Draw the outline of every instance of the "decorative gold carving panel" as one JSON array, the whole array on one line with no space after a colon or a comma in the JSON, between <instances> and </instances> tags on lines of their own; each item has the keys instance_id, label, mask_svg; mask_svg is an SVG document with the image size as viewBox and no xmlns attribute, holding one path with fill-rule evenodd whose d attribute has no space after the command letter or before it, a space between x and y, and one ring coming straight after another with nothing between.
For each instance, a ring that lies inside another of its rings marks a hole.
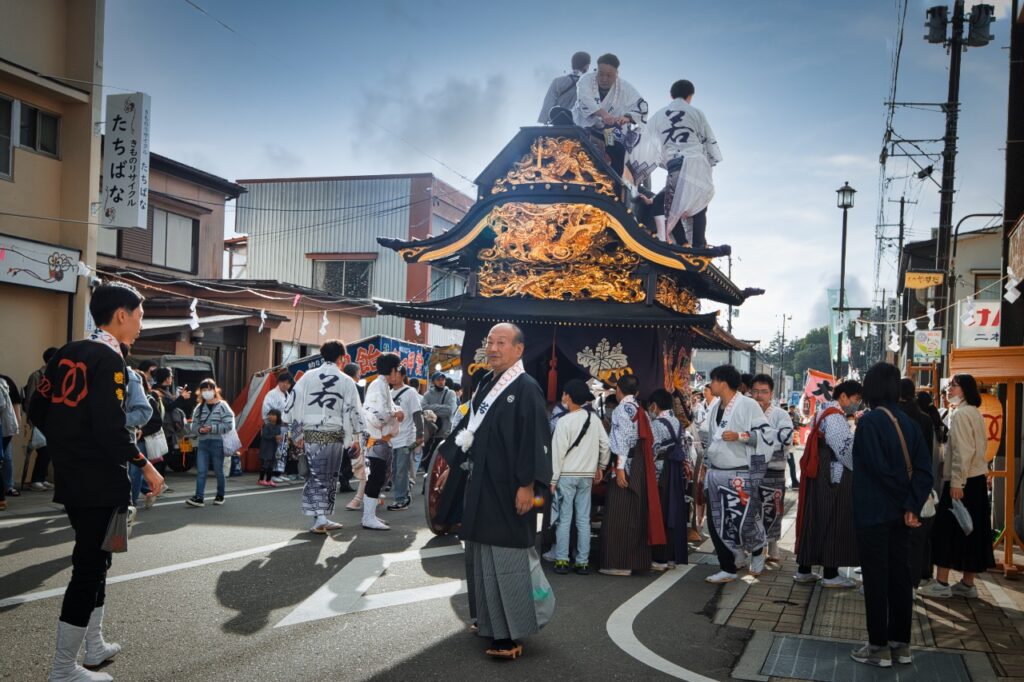
<instances>
[{"instance_id":1,"label":"decorative gold carving panel","mask_svg":"<svg viewBox=\"0 0 1024 682\"><path fill-rule=\"evenodd\" d=\"M494 182L491 192L495 194L507 191L514 185L559 184L570 184L592 186L597 192L615 197L614 184L611 178L599 170L579 140L570 138L539 137L532 142L530 152L515 163L505 176Z\"/></svg>"},{"instance_id":2,"label":"decorative gold carving panel","mask_svg":"<svg viewBox=\"0 0 1024 682\"><path fill-rule=\"evenodd\" d=\"M641 302L645 297L642 281L634 273L641 260L615 239L611 230L609 216L598 208L583 204L541 204L523 203L495 207L488 218L496 238L493 247L481 250L477 256L482 262L478 275L479 293L486 297L530 297L546 300L597 299L624 302Z\"/></svg>"},{"instance_id":3,"label":"decorative gold carving panel","mask_svg":"<svg viewBox=\"0 0 1024 682\"><path fill-rule=\"evenodd\" d=\"M676 312L687 314L697 313L699 309L699 301L690 291L684 288L680 288L676 282L667 276L660 276L657 283L656 300L660 303Z\"/></svg>"}]
</instances>

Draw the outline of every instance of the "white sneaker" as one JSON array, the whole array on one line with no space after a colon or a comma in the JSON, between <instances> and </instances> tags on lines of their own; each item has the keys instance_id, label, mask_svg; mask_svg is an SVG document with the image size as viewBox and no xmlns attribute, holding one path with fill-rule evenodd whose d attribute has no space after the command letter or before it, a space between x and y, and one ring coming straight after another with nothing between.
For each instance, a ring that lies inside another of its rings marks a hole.
<instances>
[{"instance_id":1,"label":"white sneaker","mask_svg":"<svg viewBox=\"0 0 1024 682\"><path fill-rule=\"evenodd\" d=\"M821 578L820 574L812 572L806 573L797 572L793 576L794 583L803 584L809 584L816 583Z\"/></svg>"},{"instance_id":2,"label":"white sneaker","mask_svg":"<svg viewBox=\"0 0 1024 682\"><path fill-rule=\"evenodd\" d=\"M894 642L890 641L888 644L892 660L893 660L901 664L909 664L913 663L913 655L909 644Z\"/></svg>"},{"instance_id":3,"label":"white sneaker","mask_svg":"<svg viewBox=\"0 0 1024 682\"><path fill-rule=\"evenodd\" d=\"M959 581L949 587L952 596L955 596L967 598L978 598L978 592L975 585L968 586L961 581Z\"/></svg>"},{"instance_id":4,"label":"white sneaker","mask_svg":"<svg viewBox=\"0 0 1024 682\"><path fill-rule=\"evenodd\" d=\"M284 484L289 483L289 479L283 476L275 476L270 479L276 484Z\"/></svg>"},{"instance_id":5,"label":"white sneaker","mask_svg":"<svg viewBox=\"0 0 1024 682\"><path fill-rule=\"evenodd\" d=\"M714 584L722 584L734 581L737 577L737 573L730 573L723 570L705 578L706 582Z\"/></svg>"},{"instance_id":6,"label":"white sneaker","mask_svg":"<svg viewBox=\"0 0 1024 682\"><path fill-rule=\"evenodd\" d=\"M556 561L555 552L554 548L541 555L543 560L552 563Z\"/></svg>"},{"instance_id":7,"label":"white sneaker","mask_svg":"<svg viewBox=\"0 0 1024 682\"><path fill-rule=\"evenodd\" d=\"M766 560L766 553L763 549L760 555L752 556L749 570L749 574L755 577L759 576L764 572Z\"/></svg>"},{"instance_id":8,"label":"white sneaker","mask_svg":"<svg viewBox=\"0 0 1024 682\"><path fill-rule=\"evenodd\" d=\"M846 589L856 587L856 582L853 580L840 575L839 575L834 578L824 579L821 582L822 587L834 589Z\"/></svg>"},{"instance_id":9,"label":"white sneaker","mask_svg":"<svg viewBox=\"0 0 1024 682\"><path fill-rule=\"evenodd\" d=\"M953 595L951 587L948 585L943 585L936 580L932 580L927 584L918 589L918 594L926 597L939 598L949 598Z\"/></svg>"},{"instance_id":10,"label":"white sneaker","mask_svg":"<svg viewBox=\"0 0 1024 682\"><path fill-rule=\"evenodd\" d=\"M37 492L43 492L49 489L41 482L33 482L30 486L30 490Z\"/></svg>"},{"instance_id":11,"label":"white sneaker","mask_svg":"<svg viewBox=\"0 0 1024 682\"><path fill-rule=\"evenodd\" d=\"M662 572L666 571L668 568L668 563L656 562L652 561L650 569L653 571Z\"/></svg>"}]
</instances>

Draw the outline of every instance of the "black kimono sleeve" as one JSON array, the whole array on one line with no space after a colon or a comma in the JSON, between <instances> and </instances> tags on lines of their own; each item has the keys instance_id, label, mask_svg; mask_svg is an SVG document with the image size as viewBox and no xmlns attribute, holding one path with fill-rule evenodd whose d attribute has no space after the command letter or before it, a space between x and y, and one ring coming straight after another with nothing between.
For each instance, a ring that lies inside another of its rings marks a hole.
<instances>
[{"instance_id":1,"label":"black kimono sleeve","mask_svg":"<svg viewBox=\"0 0 1024 682\"><path fill-rule=\"evenodd\" d=\"M519 398L516 429L518 436L518 449L515 460L514 478L517 486L522 487L538 482L547 487L552 477L551 446L551 432L545 407L545 400L535 382L525 382Z\"/></svg>"},{"instance_id":2,"label":"black kimono sleeve","mask_svg":"<svg viewBox=\"0 0 1024 682\"><path fill-rule=\"evenodd\" d=\"M127 389L125 374L125 365L121 358L112 353L104 353L97 362L89 383L89 392L91 415L91 427L95 442L103 444L106 452L118 463L129 462L140 468L147 464L147 460L132 441L126 423L126 417L123 405Z\"/></svg>"}]
</instances>

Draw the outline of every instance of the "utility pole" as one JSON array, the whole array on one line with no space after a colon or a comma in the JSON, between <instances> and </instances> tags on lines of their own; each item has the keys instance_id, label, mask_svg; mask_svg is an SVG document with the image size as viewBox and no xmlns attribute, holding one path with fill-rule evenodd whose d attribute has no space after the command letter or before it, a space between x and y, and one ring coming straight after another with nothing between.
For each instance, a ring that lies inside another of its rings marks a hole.
<instances>
[{"instance_id":1,"label":"utility pole","mask_svg":"<svg viewBox=\"0 0 1024 682\"><path fill-rule=\"evenodd\" d=\"M955 159L957 151L957 137L961 60L966 44L975 47L985 46L991 39L988 28L993 18L993 6L983 4L972 7L970 34L965 42L964 36L965 18L964 12L965 0L955 0L951 19L952 29L951 35L947 38L945 34L946 20L946 6L932 7L927 11L929 34L924 37L930 42L946 44L950 54L949 80L947 100L943 108L946 116L945 126L938 234L936 246L935 269L949 275L949 262L955 180ZM937 310L935 323L937 328L945 330L948 311L944 310L948 302L949 286L940 286L934 304ZM940 376L944 375L948 359L948 351L944 356L939 367ZM950 339L945 339L948 349Z\"/></svg>"}]
</instances>

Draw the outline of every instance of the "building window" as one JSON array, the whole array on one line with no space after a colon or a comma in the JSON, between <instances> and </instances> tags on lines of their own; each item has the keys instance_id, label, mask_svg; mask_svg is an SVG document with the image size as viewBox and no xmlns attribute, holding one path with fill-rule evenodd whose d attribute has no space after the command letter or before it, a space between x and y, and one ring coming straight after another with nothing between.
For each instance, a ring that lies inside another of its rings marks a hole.
<instances>
[{"instance_id":1,"label":"building window","mask_svg":"<svg viewBox=\"0 0 1024 682\"><path fill-rule=\"evenodd\" d=\"M12 148L13 114L14 104L12 100L0 97L0 177L5 177L9 178L12 174Z\"/></svg>"},{"instance_id":2,"label":"building window","mask_svg":"<svg viewBox=\"0 0 1024 682\"><path fill-rule=\"evenodd\" d=\"M977 300L1000 300L1002 291L1000 287L996 285L1001 279L999 274L995 273L975 274L975 295Z\"/></svg>"},{"instance_id":3,"label":"building window","mask_svg":"<svg viewBox=\"0 0 1024 682\"><path fill-rule=\"evenodd\" d=\"M431 284L429 300L433 301L442 300L458 296L464 294L466 289L466 280L463 276L431 266L430 271L430 278Z\"/></svg>"},{"instance_id":4,"label":"building window","mask_svg":"<svg viewBox=\"0 0 1024 682\"><path fill-rule=\"evenodd\" d=\"M159 209L154 209L152 235L153 240L152 251L152 264L189 272L196 272L195 261L197 222L191 218L175 214Z\"/></svg>"},{"instance_id":5,"label":"building window","mask_svg":"<svg viewBox=\"0 0 1024 682\"><path fill-rule=\"evenodd\" d=\"M58 156L59 126L59 117L43 111L35 107L22 103L20 109L20 146L54 156Z\"/></svg>"},{"instance_id":6,"label":"building window","mask_svg":"<svg viewBox=\"0 0 1024 682\"><path fill-rule=\"evenodd\" d=\"M450 229L456 224L437 214L432 214L431 219L431 236L437 236Z\"/></svg>"},{"instance_id":7,"label":"building window","mask_svg":"<svg viewBox=\"0 0 1024 682\"><path fill-rule=\"evenodd\" d=\"M318 289L349 298L368 299L371 294L373 261L351 260L316 260L313 264L313 288Z\"/></svg>"}]
</instances>

